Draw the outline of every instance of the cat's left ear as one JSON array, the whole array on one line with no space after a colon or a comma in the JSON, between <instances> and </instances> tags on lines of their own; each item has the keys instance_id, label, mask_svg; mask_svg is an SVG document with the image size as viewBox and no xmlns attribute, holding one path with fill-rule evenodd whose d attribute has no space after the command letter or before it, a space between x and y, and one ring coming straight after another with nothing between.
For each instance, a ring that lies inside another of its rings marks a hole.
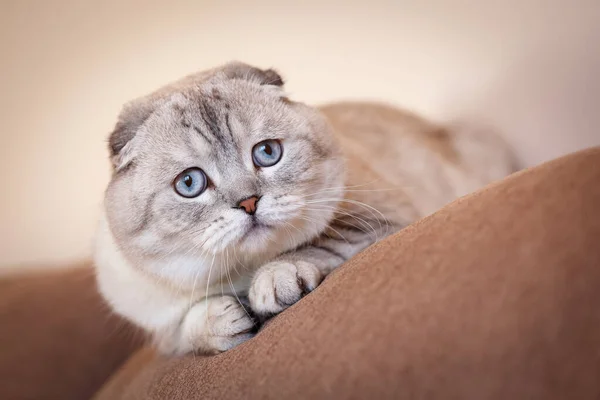
<instances>
[{"instance_id":1,"label":"cat's left ear","mask_svg":"<svg viewBox=\"0 0 600 400\"><path fill-rule=\"evenodd\" d=\"M159 102L141 98L133 101L125 105L119 115L117 123L109 137L109 148L111 161L115 170L118 171L127 167L133 160L135 156L135 141L136 135L139 129L153 113L157 107Z\"/></svg>"},{"instance_id":2,"label":"cat's left ear","mask_svg":"<svg viewBox=\"0 0 600 400\"><path fill-rule=\"evenodd\" d=\"M269 85L283 87L284 82L280 74L273 69L268 69L264 70L241 62L232 62L224 65L222 71L229 79L241 79L256 82L262 85Z\"/></svg>"}]
</instances>

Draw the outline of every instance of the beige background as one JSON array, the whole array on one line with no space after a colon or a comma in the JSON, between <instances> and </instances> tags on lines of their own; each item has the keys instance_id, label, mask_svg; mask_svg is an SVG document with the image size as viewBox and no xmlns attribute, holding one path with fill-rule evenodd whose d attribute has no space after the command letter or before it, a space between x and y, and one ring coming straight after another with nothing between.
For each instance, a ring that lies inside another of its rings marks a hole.
<instances>
[{"instance_id":1,"label":"beige background","mask_svg":"<svg viewBox=\"0 0 600 400\"><path fill-rule=\"evenodd\" d=\"M1 156L0 268L53 265L86 258L109 169L105 141L122 103L183 75L236 58L265 67L274 66L282 71L294 98L316 103L348 97L384 99L439 120L461 118L488 125L503 133L528 166L600 142L600 75L600 2L596 0L540 0L468 1L464 0L274 1L70 1L66 0L4 1L0 3Z\"/></svg>"}]
</instances>

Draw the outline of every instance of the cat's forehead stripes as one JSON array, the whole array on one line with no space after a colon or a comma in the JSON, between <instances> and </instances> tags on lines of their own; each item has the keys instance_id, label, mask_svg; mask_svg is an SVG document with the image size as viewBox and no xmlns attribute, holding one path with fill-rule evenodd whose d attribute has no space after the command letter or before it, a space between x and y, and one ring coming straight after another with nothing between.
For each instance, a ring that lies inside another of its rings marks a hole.
<instances>
[{"instance_id":1,"label":"cat's forehead stripes","mask_svg":"<svg viewBox=\"0 0 600 400\"><path fill-rule=\"evenodd\" d=\"M209 100L205 98L198 99L198 110L201 118L208 130L221 146L226 146L227 142L234 140L231 132L225 132L222 128L222 118L219 118L220 114L216 108L211 104Z\"/></svg>"},{"instance_id":2,"label":"cat's forehead stripes","mask_svg":"<svg viewBox=\"0 0 600 400\"><path fill-rule=\"evenodd\" d=\"M191 123L184 118L181 120L181 124L184 128L188 129L192 129L204 139L208 144L212 146L214 144L211 138L207 135L198 127L194 124Z\"/></svg>"},{"instance_id":3,"label":"cat's forehead stripes","mask_svg":"<svg viewBox=\"0 0 600 400\"><path fill-rule=\"evenodd\" d=\"M194 123L188 117L186 111L184 107L177 103L173 103L172 106L173 110L179 115L179 122L184 128L188 129L192 129L204 139L208 144L213 145L213 142L208 135L207 135Z\"/></svg>"},{"instance_id":4,"label":"cat's forehead stripes","mask_svg":"<svg viewBox=\"0 0 600 400\"><path fill-rule=\"evenodd\" d=\"M187 110L178 104L173 104L173 109L180 114L180 124L187 129L192 129L211 146L219 145L223 147L233 142L233 138L229 121L229 113L226 113L223 117L223 113L218 110L219 105L214 105L205 99L200 99L193 102ZM194 113L201 118L193 118Z\"/></svg>"}]
</instances>

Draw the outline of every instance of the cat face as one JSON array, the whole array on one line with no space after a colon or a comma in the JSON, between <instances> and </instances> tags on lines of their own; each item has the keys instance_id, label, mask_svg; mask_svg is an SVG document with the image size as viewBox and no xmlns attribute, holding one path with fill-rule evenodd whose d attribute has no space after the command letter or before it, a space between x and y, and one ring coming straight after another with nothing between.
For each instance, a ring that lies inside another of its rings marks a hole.
<instances>
[{"instance_id":1,"label":"cat face","mask_svg":"<svg viewBox=\"0 0 600 400\"><path fill-rule=\"evenodd\" d=\"M281 89L281 78L272 71L263 71L241 64L230 65L189 78L126 107L110 140L115 172L106 194L106 215L117 244L128 258L162 258L178 255L209 257L231 252L238 258L271 257L306 242L323 230L333 215L335 201L324 204L319 201L342 196L343 170L341 155L325 120L315 109L288 100Z\"/></svg>"}]
</instances>

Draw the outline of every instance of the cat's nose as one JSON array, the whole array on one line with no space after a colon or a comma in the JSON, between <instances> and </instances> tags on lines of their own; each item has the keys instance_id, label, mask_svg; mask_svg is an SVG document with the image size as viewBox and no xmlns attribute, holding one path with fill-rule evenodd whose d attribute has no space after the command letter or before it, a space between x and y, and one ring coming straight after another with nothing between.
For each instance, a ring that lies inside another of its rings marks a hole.
<instances>
[{"instance_id":1,"label":"cat's nose","mask_svg":"<svg viewBox=\"0 0 600 400\"><path fill-rule=\"evenodd\" d=\"M257 203L259 199L260 198L255 195L250 197L249 197L242 200L238 202L237 207L244 210L247 214L253 215L255 212L257 207Z\"/></svg>"}]
</instances>

